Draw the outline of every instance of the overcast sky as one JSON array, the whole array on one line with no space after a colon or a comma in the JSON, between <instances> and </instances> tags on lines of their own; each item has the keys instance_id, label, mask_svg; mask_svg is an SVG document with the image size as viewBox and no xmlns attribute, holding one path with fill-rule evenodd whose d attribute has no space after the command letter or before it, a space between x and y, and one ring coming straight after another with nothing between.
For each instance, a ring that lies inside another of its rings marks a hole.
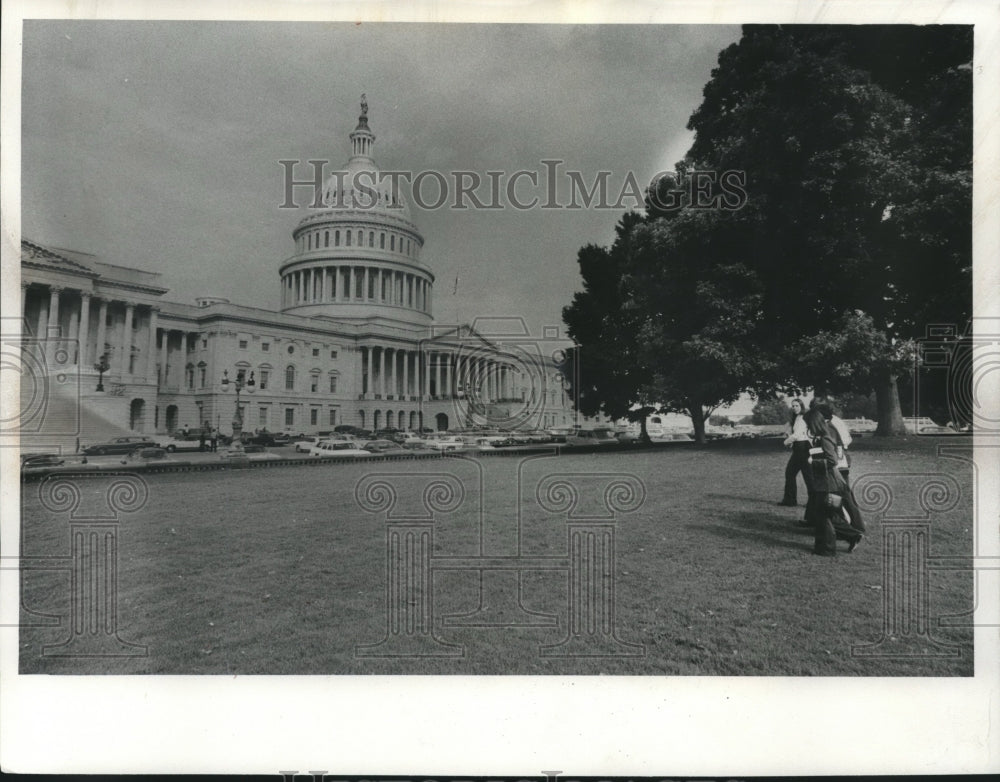
<instances>
[{"instance_id":1,"label":"overcast sky","mask_svg":"<svg viewBox=\"0 0 1000 782\"><path fill-rule=\"evenodd\" d=\"M161 272L173 300L190 302L200 294L224 295L236 303L278 309L278 265L294 252L291 231L306 212L307 193L299 211L283 209L283 159L324 159L338 169L350 154L348 135L357 123L360 93L367 93L370 127L377 136L374 157L383 170L504 171L539 171L539 189L522 180L518 197L544 196L544 159L558 159L590 181L598 170L607 170L612 201L632 172L641 183L680 160L692 140L685 127L721 50L740 36L736 26L510 26L213 22L28 21L23 28L22 235L37 242L94 253L107 261ZM609 244L622 210L456 210L445 207L433 211L414 208L413 216L426 240L422 258L437 276L434 313L439 322L469 321L479 316L522 316L533 330L561 322L561 310L580 286L575 253L585 243ZM559 201L569 201L565 177L560 177ZM424 192L432 199L437 189L429 182Z\"/></svg>"}]
</instances>

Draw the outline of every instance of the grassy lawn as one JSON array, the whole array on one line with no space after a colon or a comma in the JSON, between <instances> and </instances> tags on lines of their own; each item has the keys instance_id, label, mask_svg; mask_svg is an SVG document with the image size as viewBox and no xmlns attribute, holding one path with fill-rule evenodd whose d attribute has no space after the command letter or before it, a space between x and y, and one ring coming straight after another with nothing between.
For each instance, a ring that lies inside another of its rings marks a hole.
<instances>
[{"instance_id":1,"label":"grassy lawn","mask_svg":"<svg viewBox=\"0 0 1000 782\"><path fill-rule=\"evenodd\" d=\"M873 644L883 636L885 567L899 567L901 556L883 557L882 514L868 514L869 534L856 552L829 559L811 556L812 532L794 526L804 509L779 507L786 453L777 441L674 445L657 450L538 458L453 459L148 475L149 503L137 513L120 517L118 619L120 638L149 648L145 657L43 657L42 646L67 639L71 580L67 570L31 570L22 576L21 672L25 673L288 674L618 674L968 676L973 674L972 630L939 624L942 620L973 609L973 579L967 571L930 570L927 574L929 633L954 656L901 656L906 639L887 640L873 656L852 655L852 644ZM536 500L536 486L549 475L568 472L581 492L580 513L600 511L590 496L608 473L630 473L646 487L645 503L617 519L614 561L616 637L642 650L637 656L546 657L538 651L567 637L567 570L530 570L520 576L521 612L515 610L519 580L512 570L486 574L487 620L462 627L453 617L474 613L480 602L480 579L474 570L433 570L435 636L464 649L464 657L359 657L355 647L379 642L386 634L386 517L361 510L355 499L355 485L372 472L399 474L400 510L407 492L432 473L450 473L465 487L464 504L455 512L439 515L434 524L434 563L442 557L510 556L567 558L566 514L547 511ZM955 508L931 515L930 557L970 556L973 548L971 467L964 461L937 456L938 446L972 446L966 438L882 440L856 440L852 479L875 473L950 475L962 491ZM69 553L68 516L49 512L39 500L40 483L22 484L22 557L60 557ZM107 479L89 479L83 502L98 500ZM539 614L558 625L517 626L518 619ZM38 613L61 616L61 626L39 626ZM890 477L895 492L915 484Z\"/></svg>"}]
</instances>

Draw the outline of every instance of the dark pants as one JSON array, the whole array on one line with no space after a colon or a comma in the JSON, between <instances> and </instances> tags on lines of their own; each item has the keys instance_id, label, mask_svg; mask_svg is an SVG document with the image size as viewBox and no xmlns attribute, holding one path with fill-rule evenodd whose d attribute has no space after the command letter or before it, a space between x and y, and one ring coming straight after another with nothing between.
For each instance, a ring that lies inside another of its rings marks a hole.
<instances>
[{"instance_id":1,"label":"dark pants","mask_svg":"<svg viewBox=\"0 0 1000 782\"><path fill-rule=\"evenodd\" d=\"M792 443L792 452L786 467L783 503L791 505L797 504L797 475L800 471L808 493L811 489L811 475L810 466L808 461L810 445L809 441L801 441Z\"/></svg>"},{"instance_id":2,"label":"dark pants","mask_svg":"<svg viewBox=\"0 0 1000 782\"><path fill-rule=\"evenodd\" d=\"M866 530L866 526L859 507L850 487L849 476L849 470L842 469L840 472L848 489L842 494L843 506L849 515L851 527L863 534Z\"/></svg>"},{"instance_id":3,"label":"dark pants","mask_svg":"<svg viewBox=\"0 0 1000 782\"><path fill-rule=\"evenodd\" d=\"M807 519L813 524L815 532L813 553L828 556L836 556L836 540L843 540L853 543L861 538L862 534L844 519L840 508L834 508L827 505L827 492L812 492L807 507Z\"/></svg>"}]
</instances>

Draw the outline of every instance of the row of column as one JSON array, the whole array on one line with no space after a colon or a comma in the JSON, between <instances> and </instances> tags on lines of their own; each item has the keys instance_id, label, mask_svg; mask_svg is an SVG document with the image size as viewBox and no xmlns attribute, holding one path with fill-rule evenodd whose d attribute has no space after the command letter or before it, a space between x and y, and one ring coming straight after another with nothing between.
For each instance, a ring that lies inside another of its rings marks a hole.
<instances>
[{"instance_id":1,"label":"row of column","mask_svg":"<svg viewBox=\"0 0 1000 782\"><path fill-rule=\"evenodd\" d=\"M364 229L343 229L343 245L341 244L341 229L332 230L328 229L316 229L299 235L296 241L296 248L299 253L322 249L357 246L358 247L376 248L376 233L369 230L366 242ZM393 233L388 234L388 243L386 233L381 231L378 233L377 250L388 251L411 257L415 257L418 244L409 238ZM395 202L387 199L386 203L391 206ZM351 202L354 190L350 190ZM381 203L383 194L378 194Z\"/></svg>"},{"instance_id":2,"label":"row of column","mask_svg":"<svg viewBox=\"0 0 1000 782\"><path fill-rule=\"evenodd\" d=\"M365 346L361 348L363 368L363 395L384 399L422 396L426 399L434 397L452 398L463 392L485 402L519 398L518 382L519 372L515 365L497 359L464 355L449 351L422 351L380 346Z\"/></svg>"},{"instance_id":3,"label":"row of column","mask_svg":"<svg viewBox=\"0 0 1000 782\"><path fill-rule=\"evenodd\" d=\"M425 312L431 312L432 288L430 281L414 274L377 267L333 265L320 267L312 267L287 273L283 278L282 293L282 307L289 307L304 304L355 301L368 301L412 308Z\"/></svg>"},{"instance_id":4,"label":"row of column","mask_svg":"<svg viewBox=\"0 0 1000 782\"><path fill-rule=\"evenodd\" d=\"M160 383L166 386L171 350L171 334L181 334L181 349L186 354L186 331L159 328L157 308L126 301L97 297L89 292L49 285L46 295L42 294L35 323L35 334L41 339L47 365L53 367L75 366L91 370L104 356L108 362L106 372L116 375L130 375L146 378L147 382L155 382L158 367ZM121 326L114 323L108 328L109 306L119 304L125 309ZM141 340L134 334L137 318L145 318L146 331ZM22 315L27 316L28 284L22 284ZM68 304L68 330L61 327L61 308ZM91 334L91 313L96 308L96 329ZM70 296L68 301L62 302L63 294L68 290ZM133 348L138 348L137 361L133 361Z\"/></svg>"}]
</instances>

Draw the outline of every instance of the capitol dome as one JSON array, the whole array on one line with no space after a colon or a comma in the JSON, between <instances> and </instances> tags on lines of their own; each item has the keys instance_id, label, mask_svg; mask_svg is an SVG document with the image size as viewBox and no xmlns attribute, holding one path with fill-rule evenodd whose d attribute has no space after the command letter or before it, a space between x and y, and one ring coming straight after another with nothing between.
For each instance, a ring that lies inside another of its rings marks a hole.
<instances>
[{"instance_id":1,"label":"capitol dome","mask_svg":"<svg viewBox=\"0 0 1000 782\"><path fill-rule=\"evenodd\" d=\"M370 211L385 212L408 221L411 219L409 206L396 181L382 173L369 154L375 139L367 125L367 117L362 113L358 126L350 136L354 152L342 170L334 172L327 178L323 188L322 203L331 209L356 209Z\"/></svg>"},{"instance_id":2,"label":"capitol dome","mask_svg":"<svg viewBox=\"0 0 1000 782\"><path fill-rule=\"evenodd\" d=\"M281 310L300 315L351 321L381 319L405 327L421 327L430 324L433 274L420 258L424 239L412 221L409 207L394 178L383 176L371 155L376 137L368 126L367 105L363 95L358 125L350 135L352 154L341 170L333 172L324 183L321 208L310 210L293 232L297 252L281 265Z\"/></svg>"}]
</instances>

